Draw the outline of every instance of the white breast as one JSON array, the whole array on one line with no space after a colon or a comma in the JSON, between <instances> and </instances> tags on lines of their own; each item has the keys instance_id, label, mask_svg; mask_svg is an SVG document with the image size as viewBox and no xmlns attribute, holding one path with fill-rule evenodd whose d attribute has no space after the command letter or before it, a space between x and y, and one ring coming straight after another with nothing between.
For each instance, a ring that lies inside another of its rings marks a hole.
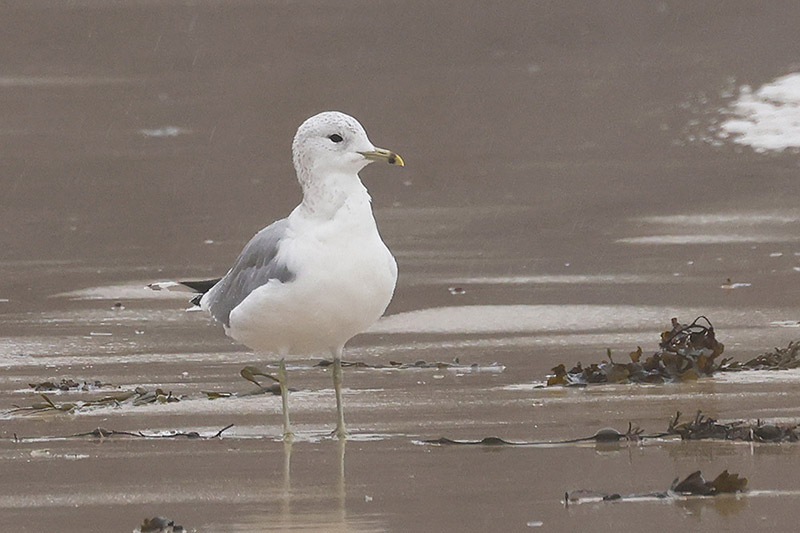
<instances>
[{"instance_id":1,"label":"white breast","mask_svg":"<svg viewBox=\"0 0 800 533\"><path fill-rule=\"evenodd\" d=\"M289 236L281 245L279 255L296 275L294 280L284 284L274 280L254 291L231 312L228 333L231 337L257 351L286 354L294 356L329 352L344 345L350 338L368 328L383 314L393 295L397 277L397 267L394 259L379 236L367 197L365 202L356 202L345 206L323 224L308 220L296 210L289 218L291 230Z\"/></svg>"}]
</instances>

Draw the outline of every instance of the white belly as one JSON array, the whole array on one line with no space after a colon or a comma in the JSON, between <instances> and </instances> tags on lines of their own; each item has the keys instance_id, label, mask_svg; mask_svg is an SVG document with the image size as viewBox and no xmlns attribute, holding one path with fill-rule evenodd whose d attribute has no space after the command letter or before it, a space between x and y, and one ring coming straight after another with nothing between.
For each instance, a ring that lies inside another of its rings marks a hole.
<instances>
[{"instance_id":1,"label":"white belly","mask_svg":"<svg viewBox=\"0 0 800 533\"><path fill-rule=\"evenodd\" d=\"M289 268L297 274L293 281L282 283L274 280L252 292L230 315L230 326L225 332L237 341L257 351L293 356L329 353L344 346L349 339L368 328L383 314L393 295L397 277L396 263L378 234L372 221L371 231L355 232L332 231L322 235L300 235L283 243L279 254L289 259Z\"/></svg>"}]
</instances>

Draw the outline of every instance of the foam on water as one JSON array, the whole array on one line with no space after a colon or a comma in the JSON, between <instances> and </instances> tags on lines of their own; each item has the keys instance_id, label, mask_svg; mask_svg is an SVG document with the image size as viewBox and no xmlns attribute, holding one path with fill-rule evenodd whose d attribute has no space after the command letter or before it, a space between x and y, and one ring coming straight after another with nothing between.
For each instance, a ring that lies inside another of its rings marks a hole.
<instances>
[{"instance_id":1,"label":"foam on water","mask_svg":"<svg viewBox=\"0 0 800 533\"><path fill-rule=\"evenodd\" d=\"M743 234L722 234L678 234L658 235L623 238L616 240L617 243L642 245L677 245L694 244L698 245L719 244L750 243L763 243L796 242L800 241L800 237L794 235L762 234L745 235Z\"/></svg>"},{"instance_id":2,"label":"foam on water","mask_svg":"<svg viewBox=\"0 0 800 533\"><path fill-rule=\"evenodd\" d=\"M111 77L75 76L64 75L62 76L15 76L0 76L0 88L38 87L57 86L55 87L86 86L129 83L130 79Z\"/></svg>"},{"instance_id":3,"label":"foam on water","mask_svg":"<svg viewBox=\"0 0 800 533\"><path fill-rule=\"evenodd\" d=\"M758 211L691 214L681 214L639 217L633 220L645 223L660 225L688 226L692 227L700 225L733 225L737 226L748 225L786 224L800 222L800 212L788 211Z\"/></svg>"},{"instance_id":4,"label":"foam on water","mask_svg":"<svg viewBox=\"0 0 800 533\"><path fill-rule=\"evenodd\" d=\"M590 332L594 331L606 333L617 331L649 330L671 316L697 316L703 314L717 317L715 321L729 329L738 325L745 327L767 327L771 321L786 316L780 309L752 309L742 308L733 310L724 308L689 309L657 306L607 305L476 305L440 307L402 313L385 317L368 331L372 333L473 333L548 332Z\"/></svg>"},{"instance_id":5,"label":"foam on water","mask_svg":"<svg viewBox=\"0 0 800 533\"><path fill-rule=\"evenodd\" d=\"M94 367L133 364L169 363L189 366L194 363L232 362L246 364L254 359L250 352L241 351L182 353L179 358L171 353L130 353L130 346L120 345L111 346L104 345L89 354L85 353L87 347L72 339L63 339L53 338L52 343L35 341L25 344L24 340L9 342L0 342L0 368L41 368L44 364L48 368L57 369L63 367ZM32 357L28 352L34 352L38 354Z\"/></svg>"},{"instance_id":6,"label":"foam on water","mask_svg":"<svg viewBox=\"0 0 800 533\"><path fill-rule=\"evenodd\" d=\"M482 284L513 285L565 285L582 284L615 285L661 283L677 283L673 276L659 275L625 274L542 274L540 275L510 276L449 277L426 277L417 281L416 284L440 284L444 283L457 284Z\"/></svg>"},{"instance_id":7,"label":"foam on water","mask_svg":"<svg viewBox=\"0 0 800 533\"><path fill-rule=\"evenodd\" d=\"M659 233L655 235L638 235L618 239L616 243L640 245L680 245L689 244L702 245L725 244L789 243L798 242L798 230L800 230L800 211L793 209L777 210L726 211L714 213L680 213L664 215L637 217L630 219L632 226L638 228L645 226L641 231Z\"/></svg>"},{"instance_id":8,"label":"foam on water","mask_svg":"<svg viewBox=\"0 0 800 533\"><path fill-rule=\"evenodd\" d=\"M716 374L714 379L725 383L735 383L739 384L756 383L796 383L800 382L800 369L795 368L778 371L763 370L757 371L735 372L724 372Z\"/></svg>"},{"instance_id":9,"label":"foam on water","mask_svg":"<svg viewBox=\"0 0 800 533\"><path fill-rule=\"evenodd\" d=\"M146 137L162 138L173 137L183 134L191 133L191 130L174 126L165 126L160 128L142 129L138 130L140 134Z\"/></svg>"},{"instance_id":10,"label":"foam on water","mask_svg":"<svg viewBox=\"0 0 800 533\"><path fill-rule=\"evenodd\" d=\"M750 146L757 151L782 151L789 148L800 148L800 73L793 73L776 79L769 83L763 85L755 92L748 86L741 86L739 97L729 108L730 117L720 125L717 135L718 139L729 139L738 144Z\"/></svg>"},{"instance_id":11,"label":"foam on water","mask_svg":"<svg viewBox=\"0 0 800 533\"><path fill-rule=\"evenodd\" d=\"M59 298L68 298L78 300L106 300L129 299L164 299L166 298L188 300L187 291L172 292L174 291L152 290L147 287L147 282L136 283L90 287L56 294L52 297Z\"/></svg>"}]
</instances>

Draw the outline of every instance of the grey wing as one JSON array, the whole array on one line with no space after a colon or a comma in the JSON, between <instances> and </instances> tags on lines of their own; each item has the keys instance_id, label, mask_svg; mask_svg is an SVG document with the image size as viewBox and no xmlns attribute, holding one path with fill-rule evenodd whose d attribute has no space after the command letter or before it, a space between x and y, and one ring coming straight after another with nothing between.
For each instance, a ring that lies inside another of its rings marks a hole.
<instances>
[{"instance_id":1,"label":"grey wing","mask_svg":"<svg viewBox=\"0 0 800 533\"><path fill-rule=\"evenodd\" d=\"M230 326L230 313L236 307L254 290L272 280L287 282L293 280L295 276L288 267L277 259L278 249L287 232L288 224L287 219L282 219L261 230L247 244L228 273L203 297L201 305L209 310L213 317L227 326Z\"/></svg>"}]
</instances>

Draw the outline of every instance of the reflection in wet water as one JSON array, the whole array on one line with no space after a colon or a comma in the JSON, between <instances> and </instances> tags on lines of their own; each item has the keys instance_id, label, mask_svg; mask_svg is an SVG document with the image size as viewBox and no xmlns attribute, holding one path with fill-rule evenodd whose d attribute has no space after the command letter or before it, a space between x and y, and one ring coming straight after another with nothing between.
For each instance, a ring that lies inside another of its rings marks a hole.
<instances>
[{"instance_id":1,"label":"reflection in wet water","mask_svg":"<svg viewBox=\"0 0 800 533\"><path fill-rule=\"evenodd\" d=\"M277 513L245 513L240 523L216 526L225 528L230 531L284 531L290 529L294 531L378 531L382 528L376 520L347 516L347 489L345 467L346 440L336 438L334 443L329 441L325 443L335 448L336 458L332 465L327 463L315 465L320 471L309 480L320 484L315 491L317 495L313 500L309 499L308 488L303 485L309 481L305 479L297 487L292 484L292 468L293 452L298 445L290 440L283 442L282 489L278 498L279 506ZM302 449L295 454L294 460L303 461L308 450ZM336 468L334 481L326 484L325 481ZM326 512L322 512L322 508L331 508Z\"/></svg>"},{"instance_id":2,"label":"reflection in wet water","mask_svg":"<svg viewBox=\"0 0 800 533\"><path fill-rule=\"evenodd\" d=\"M748 505L748 497L737 495L721 495L711 498L689 498L677 500L676 503L686 515L700 522L703 517L703 513L712 510L722 516L733 516L747 509Z\"/></svg>"},{"instance_id":3,"label":"reflection in wet water","mask_svg":"<svg viewBox=\"0 0 800 533\"><path fill-rule=\"evenodd\" d=\"M292 490L291 481L291 458L293 443L291 439L289 439L284 441L283 446L284 450L283 471L283 493L281 499L281 508L280 513L281 521L285 524L290 523L291 515L291 494Z\"/></svg>"}]
</instances>

